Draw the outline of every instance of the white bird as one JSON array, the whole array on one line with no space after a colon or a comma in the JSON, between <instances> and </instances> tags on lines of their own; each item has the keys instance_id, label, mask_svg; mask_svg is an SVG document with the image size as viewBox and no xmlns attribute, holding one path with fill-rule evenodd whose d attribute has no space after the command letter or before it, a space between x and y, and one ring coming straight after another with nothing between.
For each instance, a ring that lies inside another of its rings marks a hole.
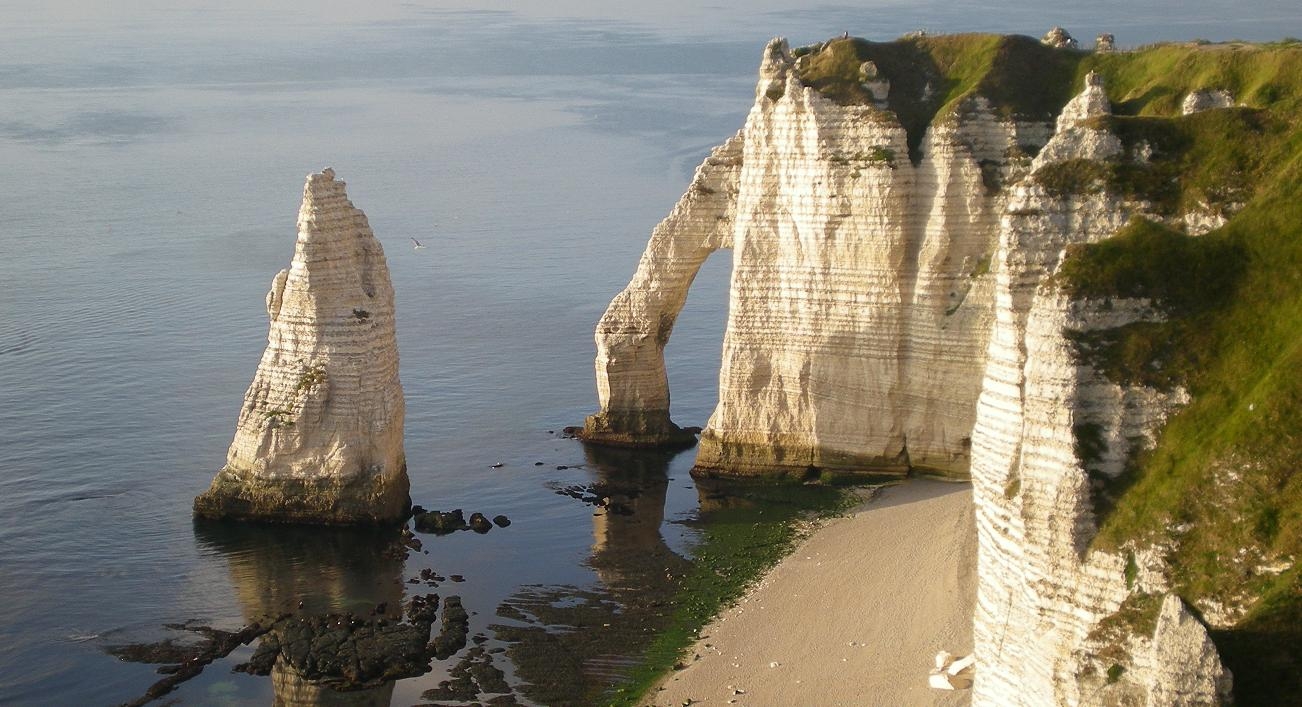
<instances>
[{"instance_id":1,"label":"white bird","mask_svg":"<svg viewBox=\"0 0 1302 707\"><path fill-rule=\"evenodd\" d=\"M413 237L410 237L410 240L413 242L415 250L423 249L427 247L418 240Z\"/></svg>"}]
</instances>

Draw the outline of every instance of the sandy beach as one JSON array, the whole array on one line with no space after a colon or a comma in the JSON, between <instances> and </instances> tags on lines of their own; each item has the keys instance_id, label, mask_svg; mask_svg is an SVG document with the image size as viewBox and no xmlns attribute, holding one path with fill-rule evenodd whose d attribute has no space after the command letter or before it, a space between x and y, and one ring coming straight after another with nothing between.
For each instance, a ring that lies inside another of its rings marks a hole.
<instances>
[{"instance_id":1,"label":"sandy beach","mask_svg":"<svg viewBox=\"0 0 1302 707\"><path fill-rule=\"evenodd\" d=\"M927 676L940 649L963 656L972 650L971 624L975 587L976 544L970 485L923 480L913 480L879 490L870 501L820 527L749 592L747 596L705 628L682 668L651 691L652 704L664 707L687 705L968 705L968 691L940 691L927 687Z\"/></svg>"}]
</instances>

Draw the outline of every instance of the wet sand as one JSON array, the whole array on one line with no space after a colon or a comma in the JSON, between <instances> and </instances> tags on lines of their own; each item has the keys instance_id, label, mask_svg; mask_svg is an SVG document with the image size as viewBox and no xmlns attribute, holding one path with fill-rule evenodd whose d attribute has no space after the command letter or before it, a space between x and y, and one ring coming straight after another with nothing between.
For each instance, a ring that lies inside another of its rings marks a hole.
<instances>
[{"instance_id":1,"label":"wet sand","mask_svg":"<svg viewBox=\"0 0 1302 707\"><path fill-rule=\"evenodd\" d=\"M738 603L711 622L683 662L688 666L670 675L648 695L653 705L678 707L686 703L709 705L968 705L969 691L942 691L928 688L927 676L940 649L963 656L972 650L971 624L975 590L976 543L970 485L913 480L881 489L869 502L819 528Z\"/></svg>"}]
</instances>

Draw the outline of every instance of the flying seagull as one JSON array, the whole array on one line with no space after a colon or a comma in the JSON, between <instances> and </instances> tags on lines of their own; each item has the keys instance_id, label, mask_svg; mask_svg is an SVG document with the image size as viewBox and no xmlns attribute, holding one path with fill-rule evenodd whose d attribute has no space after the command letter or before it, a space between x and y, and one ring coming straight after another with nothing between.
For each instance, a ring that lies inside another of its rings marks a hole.
<instances>
[{"instance_id":1,"label":"flying seagull","mask_svg":"<svg viewBox=\"0 0 1302 707\"><path fill-rule=\"evenodd\" d=\"M427 247L418 240L413 237L409 238L413 242L415 250L423 249Z\"/></svg>"}]
</instances>

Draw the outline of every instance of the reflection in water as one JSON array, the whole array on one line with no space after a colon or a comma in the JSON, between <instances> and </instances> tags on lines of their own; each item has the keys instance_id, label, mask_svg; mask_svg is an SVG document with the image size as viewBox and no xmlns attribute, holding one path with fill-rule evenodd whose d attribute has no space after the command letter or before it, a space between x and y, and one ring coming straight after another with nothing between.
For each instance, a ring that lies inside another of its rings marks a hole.
<instances>
[{"instance_id":1,"label":"reflection in water","mask_svg":"<svg viewBox=\"0 0 1302 707\"><path fill-rule=\"evenodd\" d=\"M252 664L261 659L270 670L277 706L322 705L389 705L395 680L382 677L394 671L397 656L376 655L374 659L390 665L371 665L369 671L344 659L352 650L420 654L428 638L429 627L395 623L402 615L403 586L402 579L406 550L397 530L383 529L276 526L196 521L195 532L199 545L219 551L226 557L233 583L247 621L294 612L297 616L278 622L259 647ZM406 677L413 667L403 665L394 677ZM301 647L312 642L321 650L314 652Z\"/></svg>"},{"instance_id":2,"label":"reflection in water","mask_svg":"<svg viewBox=\"0 0 1302 707\"><path fill-rule=\"evenodd\" d=\"M697 490L700 513L706 515L721 511L735 509L754 508L757 504L753 498L746 494L755 492L755 486L741 487L739 482L719 479L697 478L694 482Z\"/></svg>"},{"instance_id":3,"label":"reflection in water","mask_svg":"<svg viewBox=\"0 0 1302 707\"><path fill-rule=\"evenodd\" d=\"M305 614L346 613L367 613L380 603L385 603L397 613L403 597L402 576L406 551L399 531L388 529L318 527L207 522L195 520L195 536L200 549L218 551L226 558L233 583L246 619L298 610Z\"/></svg>"},{"instance_id":4,"label":"reflection in water","mask_svg":"<svg viewBox=\"0 0 1302 707\"><path fill-rule=\"evenodd\" d=\"M194 528L199 546L225 556L247 625L236 633L188 624L168 627L201 636L204 640L179 643L169 639L157 643L113 647L108 650L126 661L175 664L159 670L168 675L133 704L141 704L158 697L199 674L207 664L225 657L240 645L262 639L249 662L234 667L238 671L271 676L276 705L288 707L304 705L389 705L396 680L428 673L435 643L428 639L439 601L433 595L414 600L408 621L403 621L403 589L401 577L407 552L404 535L396 530L324 528L197 521Z\"/></svg>"},{"instance_id":5,"label":"reflection in water","mask_svg":"<svg viewBox=\"0 0 1302 707\"><path fill-rule=\"evenodd\" d=\"M517 688L526 696L542 704L593 704L625 677L627 671L674 611L670 603L690 563L669 549L660 533L668 484L667 469L676 452L619 449L585 445L586 464L596 477L588 487L557 490L593 505L593 547L588 561L603 585L593 589L563 586L527 586L498 607L498 616L511 622L492 626L498 638L511 643L508 651L524 684Z\"/></svg>"},{"instance_id":6,"label":"reflection in water","mask_svg":"<svg viewBox=\"0 0 1302 707\"><path fill-rule=\"evenodd\" d=\"M389 680L379 686L353 691L340 691L313 681L284 661L280 661L272 670L271 677L275 696L274 707L386 707L391 703L395 680Z\"/></svg>"}]
</instances>

